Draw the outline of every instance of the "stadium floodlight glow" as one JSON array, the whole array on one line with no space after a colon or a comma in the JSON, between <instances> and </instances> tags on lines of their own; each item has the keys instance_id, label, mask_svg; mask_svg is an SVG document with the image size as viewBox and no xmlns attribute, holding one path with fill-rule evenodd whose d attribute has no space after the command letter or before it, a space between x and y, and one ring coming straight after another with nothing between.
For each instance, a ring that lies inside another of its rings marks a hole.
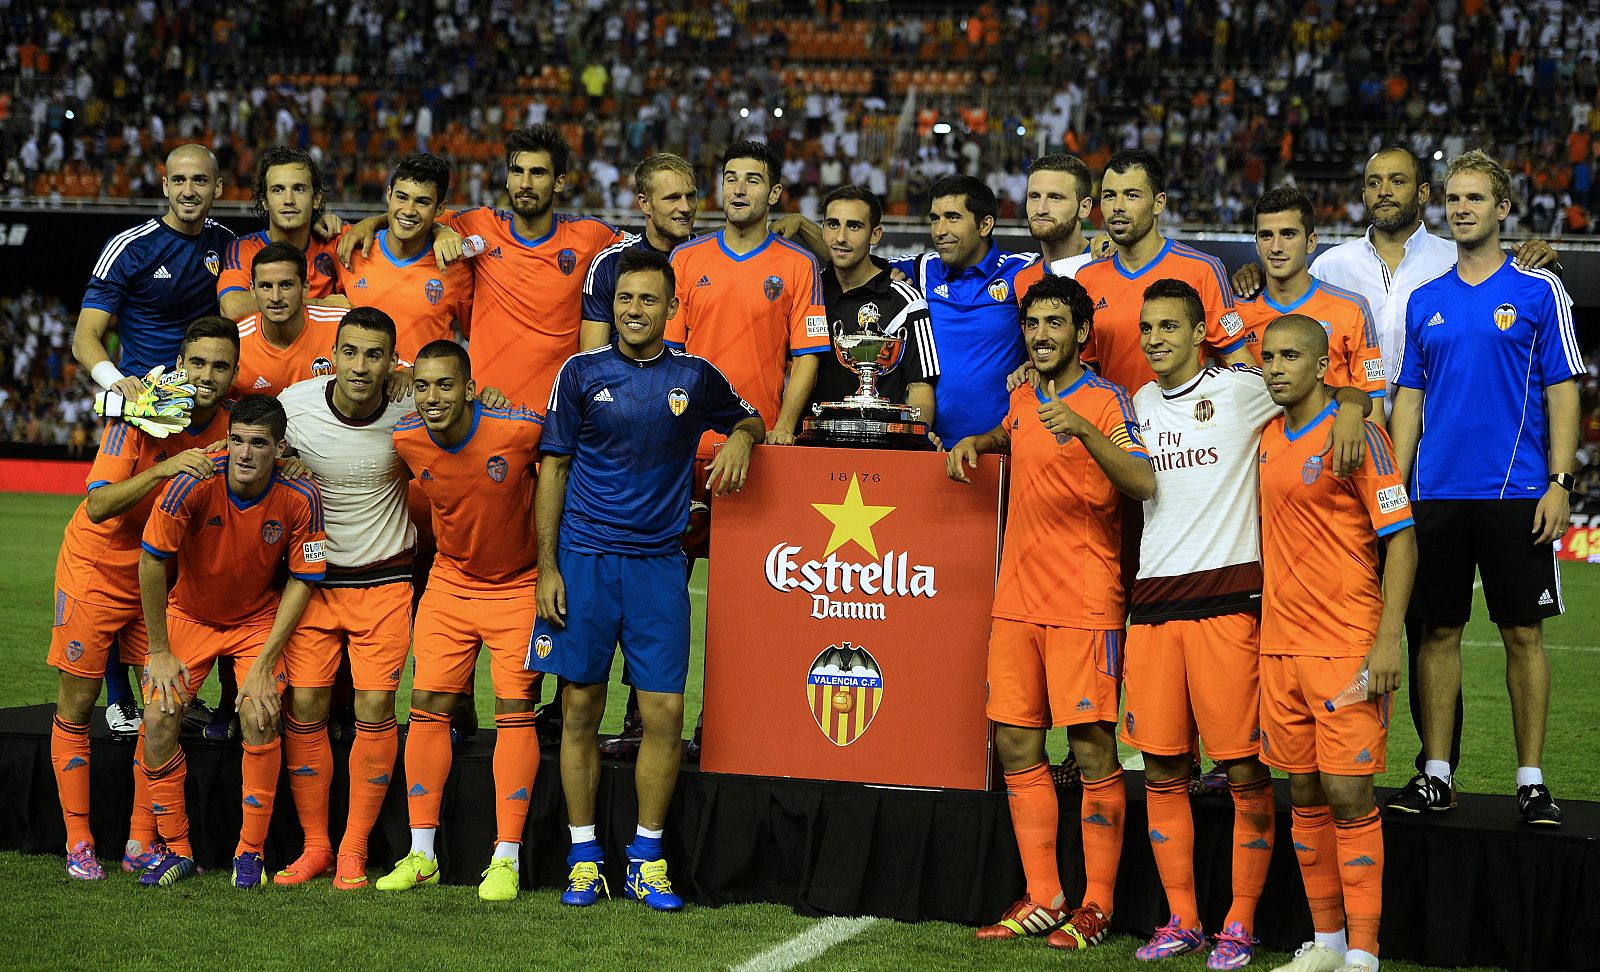
<instances>
[{"instance_id":1,"label":"stadium floodlight glow","mask_svg":"<svg viewBox=\"0 0 1600 972\"><path fill-rule=\"evenodd\" d=\"M73 110L69 109L65 113L65 118L68 120L72 120L75 118L75 114Z\"/></svg>"},{"instance_id":2,"label":"stadium floodlight glow","mask_svg":"<svg viewBox=\"0 0 1600 972\"><path fill-rule=\"evenodd\" d=\"M741 118L746 118L749 116L749 112L748 108L741 108L739 113Z\"/></svg>"},{"instance_id":3,"label":"stadium floodlight glow","mask_svg":"<svg viewBox=\"0 0 1600 972\"><path fill-rule=\"evenodd\" d=\"M778 118L782 118L784 113L782 107L775 107L773 110L774 117Z\"/></svg>"},{"instance_id":4,"label":"stadium floodlight glow","mask_svg":"<svg viewBox=\"0 0 1600 972\"><path fill-rule=\"evenodd\" d=\"M1016 134L1019 136L1025 136L1027 132L1026 131L1026 127L1022 125L1018 125L1016 129Z\"/></svg>"},{"instance_id":5,"label":"stadium floodlight glow","mask_svg":"<svg viewBox=\"0 0 1600 972\"><path fill-rule=\"evenodd\" d=\"M1433 154L1433 161L1439 161L1443 159L1443 154L1441 150L1436 150Z\"/></svg>"},{"instance_id":6,"label":"stadium floodlight glow","mask_svg":"<svg viewBox=\"0 0 1600 972\"><path fill-rule=\"evenodd\" d=\"M950 123L941 122L934 124L933 133L939 135L946 135L951 133L952 129Z\"/></svg>"}]
</instances>

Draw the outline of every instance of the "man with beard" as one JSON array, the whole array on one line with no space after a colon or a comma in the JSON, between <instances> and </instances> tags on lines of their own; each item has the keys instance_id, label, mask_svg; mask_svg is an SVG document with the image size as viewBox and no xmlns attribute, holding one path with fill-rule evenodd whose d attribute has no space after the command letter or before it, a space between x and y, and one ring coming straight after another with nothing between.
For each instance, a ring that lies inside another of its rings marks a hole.
<instances>
[{"instance_id":1,"label":"man with beard","mask_svg":"<svg viewBox=\"0 0 1600 972\"><path fill-rule=\"evenodd\" d=\"M267 229L239 238L226 252L216 286L221 314L238 320L260 309L253 291L251 273L254 257L271 243L282 243L295 247L303 256L308 269L305 275L308 302L347 307L349 302L337 294L336 247L341 221L325 213L323 180L320 167L312 156L302 150L286 146L267 148L258 159L252 187L252 211L267 222Z\"/></svg>"},{"instance_id":2,"label":"man with beard","mask_svg":"<svg viewBox=\"0 0 1600 972\"><path fill-rule=\"evenodd\" d=\"M691 239L698 202L698 191L694 169L686 160L674 154L662 152L647 156L633 169L637 203L646 220L644 230L606 248L592 262L583 284L583 316L581 349L586 350L610 341L613 321L612 301L621 257L632 249L648 250L668 256L674 248Z\"/></svg>"},{"instance_id":3,"label":"man with beard","mask_svg":"<svg viewBox=\"0 0 1600 972\"><path fill-rule=\"evenodd\" d=\"M1075 277L1078 270L1094 259L1089 243L1081 228L1093 207L1093 181L1087 166L1077 157L1066 154L1051 154L1039 158L1029 166L1026 195L1026 212L1030 233L1041 245L1043 258L1019 272L1015 280L1016 298L1020 302L1030 286L1046 275Z\"/></svg>"}]
</instances>

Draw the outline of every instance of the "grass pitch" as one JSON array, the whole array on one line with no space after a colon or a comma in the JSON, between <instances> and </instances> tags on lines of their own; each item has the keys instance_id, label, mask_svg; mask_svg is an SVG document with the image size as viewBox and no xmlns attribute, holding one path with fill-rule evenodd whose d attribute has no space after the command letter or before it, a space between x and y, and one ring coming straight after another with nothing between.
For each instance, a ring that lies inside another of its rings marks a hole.
<instances>
[{"instance_id":1,"label":"grass pitch","mask_svg":"<svg viewBox=\"0 0 1600 972\"><path fill-rule=\"evenodd\" d=\"M526 894L514 904L493 906L478 901L471 887L440 887L396 895L334 893L324 885L236 893L221 872L204 875L173 889L142 893L118 870L103 884L86 886L66 879L60 858L0 853L0 964L17 968L208 969L245 963L257 969L302 969L318 959L367 969L390 963L438 969L628 967L691 969L737 967L820 926L773 904L688 909L680 915L653 915L634 902L611 901L580 915L558 905L554 889ZM53 701L56 673L44 664L53 600L52 575L61 533L78 500L71 497L0 494L0 626L0 707ZM1545 626L1553 683L1545 775L1559 799L1600 800L1600 782L1588 770L1600 745L1589 692L1600 680L1600 566L1562 564L1568 614ZM1130 957L1138 941L1123 935L1083 955L1061 955L1031 941L979 945L961 925L879 921L795 968L813 969L983 968L1113 970L1147 969ZM1458 784L1469 792L1511 792L1514 769L1502 650L1479 597L1464 649L1465 732ZM1408 777L1416 739L1404 701L1393 712L1388 771L1378 783L1397 787ZM481 660L476 695L485 723L493 709L486 659ZM619 726L625 690L613 682L607 732ZM704 571L691 584L697 615L704 610ZM691 677L686 700L691 714L700 709L699 683ZM1253 966L1268 970L1285 956L1260 951ZM703 625L694 623L694 667L701 665ZM1188 970L1204 968L1199 957L1173 960ZM1394 972L1423 967L1385 961ZM409 694L409 671L399 696L402 707ZM1051 751L1060 754L1065 740L1052 738ZM91 919L62 922L64 914ZM201 694L215 700L214 684Z\"/></svg>"}]
</instances>

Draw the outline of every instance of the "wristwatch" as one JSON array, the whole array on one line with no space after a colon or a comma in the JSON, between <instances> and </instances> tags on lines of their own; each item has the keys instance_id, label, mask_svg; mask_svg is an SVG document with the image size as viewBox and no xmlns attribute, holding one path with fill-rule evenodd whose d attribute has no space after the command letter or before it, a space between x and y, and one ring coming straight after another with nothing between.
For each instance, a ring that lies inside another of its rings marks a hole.
<instances>
[{"instance_id":1,"label":"wristwatch","mask_svg":"<svg viewBox=\"0 0 1600 972\"><path fill-rule=\"evenodd\" d=\"M1572 473L1558 473L1550 475L1549 482L1557 485L1569 492L1576 492L1576 476Z\"/></svg>"}]
</instances>

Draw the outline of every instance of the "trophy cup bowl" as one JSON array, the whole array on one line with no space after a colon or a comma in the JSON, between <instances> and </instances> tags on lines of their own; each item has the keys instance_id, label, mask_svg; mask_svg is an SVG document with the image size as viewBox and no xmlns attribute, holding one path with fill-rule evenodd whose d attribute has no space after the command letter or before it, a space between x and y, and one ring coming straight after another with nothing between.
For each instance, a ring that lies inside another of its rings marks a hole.
<instances>
[{"instance_id":1,"label":"trophy cup bowl","mask_svg":"<svg viewBox=\"0 0 1600 972\"><path fill-rule=\"evenodd\" d=\"M839 360L858 375L857 391L838 402L823 402L813 406L813 415L804 419L798 440L801 444L837 447L913 450L932 450L927 423L920 420L921 410L892 402L878 395L876 381L884 366L897 360L905 337L872 332L837 334L835 345Z\"/></svg>"}]
</instances>

